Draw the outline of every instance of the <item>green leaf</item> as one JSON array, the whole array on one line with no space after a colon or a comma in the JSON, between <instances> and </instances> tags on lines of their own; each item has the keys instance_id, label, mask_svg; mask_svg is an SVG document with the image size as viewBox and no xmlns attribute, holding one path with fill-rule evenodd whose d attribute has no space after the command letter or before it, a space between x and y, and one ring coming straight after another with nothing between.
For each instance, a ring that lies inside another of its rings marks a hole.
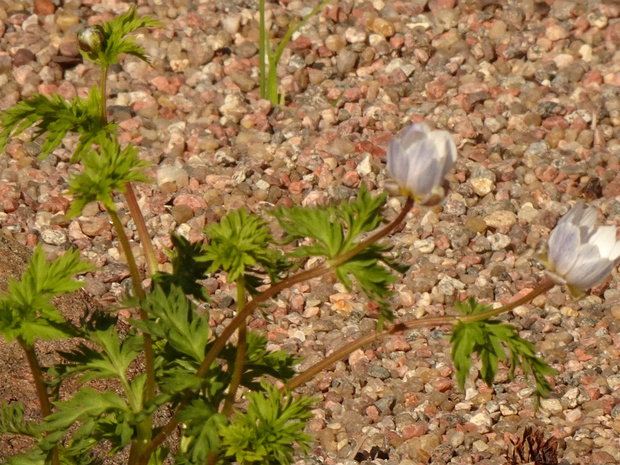
<instances>
[{"instance_id":1,"label":"green leaf","mask_svg":"<svg viewBox=\"0 0 620 465\"><path fill-rule=\"evenodd\" d=\"M204 248L201 260L210 263L209 271L213 272L221 269L228 273L228 281L232 282L249 273L256 275L267 273L272 281L276 281L279 273L283 268L284 264L281 259L281 254L279 250L270 247L273 242L269 229L265 221L256 215L248 215L244 208L225 215L219 224L211 224L205 231L209 237L209 242Z\"/></svg>"},{"instance_id":2,"label":"green leaf","mask_svg":"<svg viewBox=\"0 0 620 465\"><path fill-rule=\"evenodd\" d=\"M463 389L471 367L471 356L475 353L479 355L482 365L480 372L481 377L489 386L493 384L498 368L498 361L510 362L510 375L513 379L516 367L521 367L526 375L530 375L535 379L537 397L545 397L551 392L552 388L545 376L558 374L557 372L536 355L535 347L530 343L519 336L517 330L513 326L494 320L489 320L466 322L461 320L455 327L450 339L452 344L452 356L460 388ZM464 315L471 315L484 312L492 308L477 303L475 299L470 298L466 301L454 304Z\"/></svg>"},{"instance_id":3,"label":"green leaf","mask_svg":"<svg viewBox=\"0 0 620 465\"><path fill-rule=\"evenodd\" d=\"M204 399L199 398L194 400L184 409L178 413L178 418L185 426L180 446L179 455L188 457L189 461L185 461L177 460L177 463L184 463L198 464L207 463L207 459L211 453L217 453L220 449L220 432L224 426L228 423L228 419L224 415L217 413L211 405Z\"/></svg>"},{"instance_id":4,"label":"green leaf","mask_svg":"<svg viewBox=\"0 0 620 465\"><path fill-rule=\"evenodd\" d=\"M134 321L135 325L152 336L156 340L164 340L178 352L188 357L199 365L203 361L210 333L208 314L198 315L195 311L194 306L185 295L182 289L176 286L171 286L168 292L159 287L155 287L140 303L140 307L149 315L149 321Z\"/></svg>"},{"instance_id":5,"label":"green leaf","mask_svg":"<svg viewBox=\"0 0 620 465\"><path fill-rule=\"evenodd\" d=\"M183 237L172 233L171 238L174 248L174 252L168 252L173 269L173 273L158 272L153 277L154 282L163 289L165 293L169 292L172 286L177 286L181 288L186 295L191 295L197 299L205 302L209 300L205 287L198 282L206 277L207 272L213 263L200 259L202 246L199 242L193 244Z\"/></svg>"},{"instance_id":6,"label":"green leaf","mask_svg":"<svg viewBox=\"0 0 620 465\"><path fill-rule=\"evenodd\" d=\"M109 412L120 414L129 414L131 413L127 404L123 398L114 392L106 391L101 393L91 388L83 387L68 401L55 402L55 406L59 409L46 418L44 425L45 429L49 431L58 430L66 430L79 420L84 423L89 419L96 419Z\"/></svg>"},{"instance_id":7,"label":"green leaf","mask_svg":"<svg viewBox=\"0 0 620 465\"><path fill-rule=\"evenodd\" d=\"M293 368L301 361L299 359L283 350L271 352L267 350L267 337L252 331L248 331L246 336L247 346L246 356L244 362L244 369L241 381L241 385L252 390L260 390L261 386L258 380L267 375L281 381L286 382L293 378L297 374ZM234 366L237 347L231 344L226 347L220 355L230 366Z\"/></svg>"},{"instance_id":8,"label":"green leaf","mask_svg":"<svg viewBox=\"0 0 620 465\"><path fill-rule=\"evenodd\" d=\"M249 404L245 413L236 410L230 424L220 429L222 441L226 456L240 463L257 463L271 465L278 465L289 464L293 462L294 443L298 445L303 451L309 451L312 437L303 432L307 420L312 418L311 408L317 400L303 396L294 399L290 394L283 396L275 386L262 382L263 392L250 392L245 395Z\"/></svg>"},{"instance_id":9,"label":"green leaf","mask_svg":"<svg viewBox=\"0 0 620 465\"><path fill-rule=\"evenodd\" d=\"M125 192L127 182L152 182L139 169L148 165L148 163L139 159L138 150L130 144L122 150L116 137L98 137L96 141L99 145L99 153L93 150L89 151L83 158L84 171L80 174L74 175L69 179L70 192L75 194L75 199L68 212L68 216L74 216L80 213L85 205L93 201L101 201L108 210L116 211L112 196L114 191Z\"/></svg>"},{"instance_id":10,"label":"green leaf","mask_svg":"<svg viewBox=\"0 0 620 465\"><path fill-rule=\"evenodd\" d=\"M69 401L55 402L57 410L46 418L40 427L49 432L39 444L42 449L51 450L60 443L64 435L71 431L71 436L67 450L69 454L77 456L85 454L97 444L103 440L109 441L112 446L112 453L126 446L134 436L135 424L135 418L125 400L119 395L111 391L99 392L87 387L82 387Z\"/></svg>"},{"instance_id":11,"label":"green leaf","mask_svg":"<svg viewBox=\"0 0 620 465\"><path fill-rule=\"evenodd\" d=\"M100 26L101 36L101 45L95 50L80 50L83 56L87 59L97 63L106 68L110 65L118 62L120 54L128 54L133 55L147 62L148 60L142 47L134 43L136 38L127 35L139 29L145 27L162 27L161 23L153 19L149 15L138 19L136 8L132 7L124 14L118 16Z\"/></svg>"},{"instance_id":12,"label":"green leaf","mask_svg":"<svg viewBox=\"0 0 620 465\"><path fill-rule=\"evenodd\" d=\"M115 132L116 126L112 124L103 124L100 114L102 105L100 92L97 86L93 86L89 92L87 100L76 96L70 103L56 93L50 97L40 94L36 94L31 98L23 100L0 115L0 151L4 151L9 138L18 134L31 127L35 127L36 136L47 134L42 149L41 158L45 158L60 144L68 132L73 132L81 134L80 139L73 158L78 159L89 149L92 142L103 134L110 134Z\"/></svg>"},{"instance_id":13,"label":"green leaf","mask_svg":"<svg viewBox=\"0 0 620 465\"><path fill-rule=\"evenodd\" d=\"M8 342L19 337L31 346L36 338L44 339L61 338L71 336L75 334L72 326L66 323L64 318L51 302L54 297L72 292L82 287L84 284L72 278L75 274L82 273L93 269L92 265L80 260L78 251L71 249L51 262L47 262L43 251L39 244L35 250L24 273L19 281L9 278L8 292L0 295L0 334L4 336Z\"/></svg>"},{"instance_id":14,"label":"green leaf","mask_svg":"<svg viewBox=\"0 0 620 465\"><path fill-rule=\"evenodd\" d=\"M5 403L3 400L0 404L0 434L12 434L28 436L37 439L41 437L41 435L38 429L38 425L30 421L25 420L24 415L24 408L23 404L19 402L11 403Z\"/></svg>"},{"instance_id":15,"label":"green leaf","mask_svg":"<svg viewBox=\"0 0 620 465\"><path fill-rule=\"evenodd\" d=\"M385 193L373 198L365 184L361 184L358 196L355 200L334 205L310 208L295 207L291 208L279 207L274 213L286 235L286 241L305 241L309 238L315 241L310 244L301 246L291 253L291 257L304 258L314 256L322 256L332 261L355 248L364 234L373 231L381 224L383 218L380 212L386 200ZM335 268L336 276L348 289L352 288L354 278L368 298L378 301L381 309L381 321L394 319L386 299L392 295L391 286L398 279L390 270L400 273L405 272L408 267L398 263L389 256L390 248L375 243Z\"/></svg>"},{"instance_id":16,"label":"green leaf","mask_svg":"<svg viewBox=\"0 0 620 465\"><path fill-rule=\"evenodd\" d=\"M86 328L83 336L92 342L97 344L98 348L93 348L91 344L81 344L70 352L58 351L69 364L62 365L63 376L79 374L84 373L79 382L83 383L95 379L117 378L123 380L127 379L127 372L132 362L136 359L143 349L143 336L131 333L121 339L115 327L100 319L90 322L90 327ZM95 321L99 322L102 327L97 327Z\"/></svg>"}]
</instances>

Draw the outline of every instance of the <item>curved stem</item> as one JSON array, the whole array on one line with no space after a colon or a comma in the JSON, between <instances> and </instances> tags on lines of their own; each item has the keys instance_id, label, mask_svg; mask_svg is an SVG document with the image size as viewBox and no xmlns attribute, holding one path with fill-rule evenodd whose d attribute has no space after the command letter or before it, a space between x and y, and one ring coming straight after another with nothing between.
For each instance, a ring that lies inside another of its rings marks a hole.
<instances>
[{"instance_id":1,"label":"curved stem","mask_svg":"<svg viewBox=\"0 0 620 465\"><path fill-rule=\"evenodd\" d=\"M240 384L243 372L245 358L247 351L247 318L240 326L238 330L238 342L233 371L229 388L228 396L224 404L222 413L227 416L231 415L238 388ZM243 311L245 304L245 280L243 275L237 279L237 303L238 311Z\"/></svg>"},{"instance_id":2,"label":"curved stem","mask_svg":"<svg viewBox=\"0 0 620 465\"><path fill-rule=\"evenodd\" d=\"M337 361L342 359L361 347L381 339L386 336L417 328L443 326L449 325L453 326L459 322L468 323L485 320L511 310L530 301L553 287L555 283L547 277L530 293L516 301L496 309L472 315L464 315L423 318L404 323L397 323L380 332L374 332L361 337L339 349L294 378L279 390L281 391L292 390L300 386Z\"/></svg>"},{"instance_id":3,"label":"curved stem","mask_svg":"<svg viewBox=\"0 0 620 465\"><path fill-rule=\"evenodd\" d=\"M457 317L459 321L466 323L485 320L511 310L532 300L536 297L552 288L556 283L551 279L547 277L531 292L520 299L501 307L477 314L469 315L462 315Z\"/></svg>"},{"instance_id":4,"label":"curved stem","mask_svg":"<svg viewBox=\"0 0 620 465\"><path fill-rule=\"evenodd\" d=\"M108 65L102 65L100 77L101 104L101 117L102 127L107 125L107 83Z\"/></svg>"},{"instance_id":5,"label":"curved stem","mask_svg":"<svg viewBox=\"0 0 620 465\"><path fill-rule=\"evenodd\" d=\"M245 322L247 318L257 307L261 303L274 296L284 289L296 284L322 275L345 262L370 245L390 233L402 222L413 205L413 200L408 197L403 209L394 221L363 241L350 251L332 260L329 264L323 263L315 267L283 280L273 285L250 301L233 319L218 337L205 357L198 370L196 376L205 377L209 369L236 329ZM175 414L155 437L151 441L146 448L146 452L151 453L173 432L179 422ZM186 404L183 400L178 406L176 412L182 410ZM141 461L139 465L146 465L147 461Z\"/></svg>"},{"instance_id":6,"label":"curved stem","mask_svg":"<svg viewBox=\"0 0 620 465\"><path fill-rule=\"evenodd\" d=\"M267 34L265 30L265 0L259 0L259 60L260 58L259 67L260 93L260 97L264 99L266 98L266 76L265 72L266 62L265 64L266 56L266 46Z\"/></svg>"},{"instance_id":7,"label":"curved stem","mask_svg":"<svg viewBox=\"0 0 620 465\"><path fill-rule=\"evenodd\" d=\"M48 416L52 413L49 399L47 391L47 386L43 377L42 370L35 352L34 347L28 344L22 338L18 337L16 339L21 348L24 350L34 381L40 405L41 413L44 418ZM55 447L52 454L52 465L60 465L58 449Z\"/></svg>"},{"instance_id":8,"label":"curved stem","mask_svg":"<svg viewBox=\"0 0 620 465\"><path fill-rule=\"evenodd\" d=\"M411 197L407 197L406 201L401 211L394 221L384 228L369 237L358 244L352 249L340 256L329 262L330 268L334 268L349 260L371 245L392 232L405 218L407 214L411 209L413 207L414 201Z\"/></svg>"},{"instance_id":9,"label":"curved stem","mask_svg":"<svg viewBox=\"0 0 620 465\"><path fill-rule=\"evenodd\" d=\"M125 196L130 214L134 221L146 261L148 275L152 276L158 272L159 267L152 242L142 212L140 208L133 188L131 183L127 182L125 185L126 191Z\"/></svg>"},{"instance_id":10,"label":"curved stem","mask_svg":"<svg viewBox=\"0 0 620 465\"><path fill-rule=\"evenodd\" d=\"M125 234L122 224L115 210L108 208L107 212L111 219L128 264L132 281L132 285L136 298L143 299L145 294L142 286L138 268L127 237ZM132 465L136 463L145 455L144 450L150 442L152 434L152 416L148 415L145 420L137 426L138 433L138 437L133 440L128 464ZM146 399L152 399L155 395L155 385L154 354L152 340L148 334L144 334L144 348L146 380ZM139 311L141 320L147 320L148 316L144 310L140 308ZM146 458L148 460L148 454Z\"/></svg>"}]
</instances>

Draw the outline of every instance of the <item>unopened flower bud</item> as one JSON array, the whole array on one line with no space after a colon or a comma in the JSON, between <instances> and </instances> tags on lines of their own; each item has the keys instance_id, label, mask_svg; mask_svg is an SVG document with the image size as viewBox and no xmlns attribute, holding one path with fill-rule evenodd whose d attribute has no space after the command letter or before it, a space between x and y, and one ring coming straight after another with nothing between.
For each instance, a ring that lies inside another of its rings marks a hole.
<instances>
[{"instance_id":1,"label":"unopened flower bud","mask_svg":"<svg viewBox=\"0 0 620 465\"><path fill-rule=\"evenodd\" d=\"M405 130L401 136L393 139L389 145L387 155L387 168L389 172L399 186L401 191L423 205L433 205L439 203L445 195L445 191L443 187L445 177L452 167L456 159L456 146L450 134L446 131L431 131L427 125L422 123L415 123Z\"/></svg>"},{"instance_id":2,"label":"unopened flower bud","mask_svg":"<svg viewBox=\"0 0 620 465\"><path fill-rule=\"evenodd\" d=\"M582 296L586 290L596 286L602 282L620 262L620 241L616 241L616 226L595 227L596 213L595 208L585 208L583 204L578 204L569 211L558 223L551 233L549 238L547 252L541 257L549 271L549 275L558 283L567 285L572 295L576 297Z\"/></svg>"},{"instance_id":3,"label":"unopened flower bud","mask_svg":"<svg viewBox=\"0 0 620 465\"><path fill-rule=\"evenodd\" d=\"M104 32L101 26L98 25L85 28L78 36L78 44L80 51L87 55L91 59L96 59L98 53L102 51L104 47L105 37Z\"/></svg>"}]
</instances>

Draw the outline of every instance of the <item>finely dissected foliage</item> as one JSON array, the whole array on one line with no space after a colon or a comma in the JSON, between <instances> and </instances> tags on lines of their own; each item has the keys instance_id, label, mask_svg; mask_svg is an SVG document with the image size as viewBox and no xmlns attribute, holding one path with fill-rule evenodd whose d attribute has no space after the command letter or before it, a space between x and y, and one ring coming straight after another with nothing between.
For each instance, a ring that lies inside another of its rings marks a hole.
<instances>
[{"instance_id":1,"label":"finely dissected foliage","mask_svg":"<svg viewBox=\"0 0 620 465\"><path fill-rule=\"evenodd\" d=\"M208 242L205 246L200 260L210 264L209 271L213 272L221 269L228 273L228 281L232 282L243 276L247 277L246 282L249 286L263 284L260 280L261 275L268 275L272 282L278 280L278 274L284 269L285 264L281 259L281 251L271 247L274 242L266 222L257 215L248 215L244 208L225 215L219 224L211 224L205 231L208 237Z\"/></svg>"},{"instance_id":2,"label":"finely dissected foliage","mask_svg":"<svg viewBox=\"0 0 620 465\"><path fill-rule=\"evenodd\" d=\"M79 159L89 150L92 143L103 134L107 136L116 130L116 125L103 123L99 117L101 105L101 93L95 85L89 92L87 99L82 99L76 95L70 103L56 93L51 98L41 94L37 94L30 98L20 102L0 115L0 151L4 150L9 137L17 135L31 127L35 127L35 136L45 135L45 140L40 157L44 158L60 145L65 136L71 132L81 134L73 159Z\"/></svg>"},{"instance_id":3,"label":"finely dissected foliage","mask_svg":"<svg viewBox=\"0 0 620 465\"><path fill-rule=\"evenodd\" d=\"M37 439L41 439L41 434L36 425L25 420L24 417L24 405L18 402L8 403L2 401L0 404L0 433L20 435L28 436Z\"/></svg>"},{"instance_id":4,"label":"finely dissected foliage","mask_svg":"<svg viewBox=\"0 0 620 465\"><path fill-rule=\"evenodd\" d=\"M373 198L363 183L356 199L349 202L343 201L338 205L330 205L325 207L307 208L296 207L276 209L274 213L286 235L287 242L315 239L311 244L298 246L289 256L295 258L305 258L313 256L324 256L330 262L351 251L357 246L362 235L376 229L381 223L383 218L380 212L386 200L385 193ZM399 278L389 270L392 269L403 274L408 267L397 262L389 254L391 248L374 243L344 262L337 264L334 269L336 276L348 289L352 289L352 277L356 280L362 290L369 298L378 301L382 310L382 318L392 321L393 315L385 300L393 294L390 287Z\"/></svg>"},{"instance_id":5,"label":"finely dissected foliage","mask_svg":"<svg viewBox=\"0 0 620 465\"><path fill-rule=\"evenodd\" d=\"M153 19L149 16L138 18L136 8L132 7L124 14L118 16L102 25L95 26L91 37L96 38L94 42L91 40L80 40L81 52L84 57L103 66L108 66L117 62L120 54L127 54L135 56L147 62L149 61L144 52L143 48L135 43L135 37L128 35L138 29L146 27L162 27L161 23ZM80 38L84 39L84 35Z\"/></svg>"},{"instance_id":6,"label":"finely dissected foliage","mask_svg":"<svg viewBox=\"0 0 620 465\"><path fill-rule=\"evenodd\" d=\"M127 182L150 182L149 178L144 175L140 169L149 164L138 157L138 150L130 144L122 150L116 138L101 137L97 139L99 146L99 152L92 150L83 157L83 164L84 168L81 174L73 175L69 180L70 192L75 195L74 201L69 209L68 216L78 215L86 204L98 200L108 209L112 211L116 210L113 199L113 192L125 192Z\"/></svg>"},{"instance_id":7,"label":"finely dissected foliage","mask_svg":"<svg viewBox=\"0 0 620 465\"><path fill-rule=\"evenodd\" d=\"M237 412L228 426L224 427L222 431L225 454L241 464L262 464L275 465L292 462L293 444L298 443L303 449L308 450L312 437L302 432L306 421L312 417L310 410L314 402L312 398L300 397L295 399L289 394L285 397L274 386L263 383L264 392L251 392L245 395L249 402L246 413Z\"/></svg>"},{"instance_id":8,"label":"finely dissected foliage","mask_svg":"<svg viewBox=\"0 0 620 465\"><path fill-rule=\"evenodd\" d=\"M172 233L171 238L174 250L168 251L173 270L173 273L158 272L153 278L157 285L166 293L170 290L171 286L179 286L185 294L193 296L194 298L205 302L209 300L205 287L197 281L199 281L207 277L207 273L212 264L201 256L202 244L198 242L193 244L183 237Z\"/></svg>"},{"instance_id":9,"label":"finely dissected foliage","mask_svg":"<svg viewBox=\"0 0 620 465\"><path fill-rule=\"evenodd\" d=\"M10 278L7 293L0 294L0 334L9 342L17 338L24 341L27 345L32 346L36 338L41 339L49 339L69 337L76 333L65 325L65 319L51 302L54 297L72 292L82 287L82 283L73 278L75 274L82 273L94 269L91 265L80 260L78 251L70 250L52 262L47 262L40 245L35 250L32 258L20 281Z\"/></svg>"},{"instance_id":10,"label":"finely dissected foliage","mask_svg":"<svg viewBox=\"0 0 620 465\"><path fill-rule=\"evenodd\" d=\"M515 327L495 320L487 320L468 322L458 322L451 336L452 350L452 356L455 366L460 387L463 389L471 367L471 355L477 352L482 362L480 373L482 378L490 387L493 383L498 370L498 361L510 364L510 376L513 380L516 367L521 367L526 374L532 374L536 383L536 392L539 397L545 397L553 390L545 375L554 375L558 373L537 356L535 347L529 342L520 337ZM472 297L465 301L454 304L464 315L473 315L490 310L490 306L479 305Z\"/></svg>"}]
</instances>

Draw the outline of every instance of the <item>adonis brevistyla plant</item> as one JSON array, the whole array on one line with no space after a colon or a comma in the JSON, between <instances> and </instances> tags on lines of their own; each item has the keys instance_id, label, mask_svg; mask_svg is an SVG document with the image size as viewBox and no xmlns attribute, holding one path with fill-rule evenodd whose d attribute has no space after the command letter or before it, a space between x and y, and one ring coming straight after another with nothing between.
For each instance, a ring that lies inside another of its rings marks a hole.
<instances>
[{"instance_id":1,"label":"adonis brevistyla plant","mask_svg":"<svg viewBox=\"0 0 620 465\"><path fill-rule=\"evenodd\" d=\"M79 36L83 56L101 67L101 81L86 98L76 97L70 103L59 96L35 95L0 115L0 149L13 135L34 127L34 137L45 136L41 158L55 150L68 132L81 135L74 159L83 165L67 180L75 200L67 214L78 215L87 202L98 201L107 210L127 259L133 286L123 305L133 309L129 330L117 330L118 318L107 313L91 315L78 325L67 322L53 304L53 298L82 286L73 276L93 269L72 250L49 264L38 247L21 281L12 280L6 293L0 295L0 334L8 341L16 340L25 353L34 379L43 418L40 422L26 421L22 404L0 404L0 432L33 437L34 449L8 459L9 464L101 464L101 442L111 455L127 450L127 465L193 464L290 464L297 450L310 451L311 437L303 431L315 400L291 391L355 350L389 335L420 327L451 327L452 355L459 384L463 389L474 355L481 360L480 376L491 386L502 362L509 366L512 377L518 368L533 380L538 398L553 390L548 378L556 373L514 327L493 319L562 283L576 296L601 283L620 261L620 247L614 226L595 228L596 211L577 205L551 231L545 262L550 275L529 294L498 309L470 298L455 304L458 314L397 322L392 310L393 286L408 269L394 259L389 242L384 240L403 222L413 205L439 205L447 191L446 179L458 156L451 134L418 123L408 126L388 146L387 169L406 198L397 218L385 225L382 214L388 194L372 195L363 183L356 199L319 207L280 207L273 211L284 237L276 241L266 220L241 208L205 228L206 242L193 244L173 234L172 273L160 272L131 183L148 182L137 147L120 145L116 126L107 120L106 70L126 52L146 61L144 53L129 34L139 28L160 26L150 18L138 18L134 8L101 26L89 28ZM348 289L360 291L379 308L376 330L340 347L311 368L298 372L296 355L267 349L266 336L250 329L249 318L283 289L331 273ZM201 280L216 273L236 287L236 315L215 334L211 329L209 315L210 301ZM153 285L146 289L117 211L117 193L124 194L147 258L146 271ZM75 337L75 349L59 353L63 362L47 367L40 366L37 341ZM115 390L98 391L85 384L93 379L115 379ZM76 378L79 387L60 401L58 394L69 378ZM196 312L198 303L208 311Z\"/></svg>"}]
</instances>

